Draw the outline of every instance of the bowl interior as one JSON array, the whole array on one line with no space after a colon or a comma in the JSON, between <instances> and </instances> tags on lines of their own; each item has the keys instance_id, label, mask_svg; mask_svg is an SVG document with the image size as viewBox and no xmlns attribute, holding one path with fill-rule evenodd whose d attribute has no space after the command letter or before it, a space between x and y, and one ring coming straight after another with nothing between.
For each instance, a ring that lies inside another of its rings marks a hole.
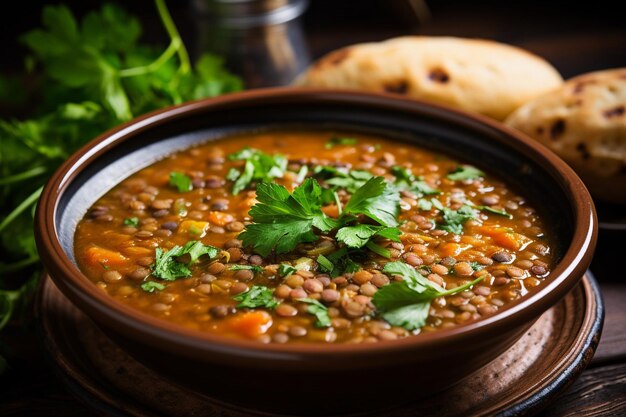
<instances>
[{"instance_id":1,"label":"bowl interior","mask_svg":"<svg viewBox=\"0 0 626 417\"><path fill-rule=\"evenodd\" d=\"M460 113L417 103L410 106L393 100L346 94L344 99L308 99L244 100L236 102L236 108L206 106L201 103L192 103L145 118L120 130L86 151L62 189L55 215L55 226L63 251L74 262L74 235L77 223L97 199L126 177L170 154L196 144L247 131L288 128L317 129L336 129L373 134L411 143L449 155L463 162L470 163L502 179L531 201L553 228L556 238L552 243L557 243L557 259L566 251L574 230L574 217L573 204L551 165L537 158L536 153L511 138L509 132L483 120L470 118Z\"/></svg>"}]
</instances>

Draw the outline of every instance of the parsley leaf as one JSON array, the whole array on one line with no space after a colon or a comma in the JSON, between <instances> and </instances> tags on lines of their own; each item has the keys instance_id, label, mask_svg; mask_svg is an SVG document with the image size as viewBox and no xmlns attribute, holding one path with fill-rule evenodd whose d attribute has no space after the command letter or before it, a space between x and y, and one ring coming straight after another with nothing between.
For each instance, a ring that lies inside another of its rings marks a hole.
<instances>
[{"instance_id":1,"label":"parsley leaf","mask_svg":"<svg viewBox=\"0 0 626 417\"><path fill-rule=\"evenodd\" d=\"M211 258L215 258L220 253L219 249L209 245L205 245L198 241L189 241L182 247L177 245L165 252L160 248L156 248L155 253L156 258L155 262L152 266L152 275L161 279L171 281L181 278L190 276L191 272L189 266L198 260L202 255L207 255ZM184 256L188 256L188 262L182 262L178 259Z\"/></svg>"},{"instance_id":2,"label":"parsley leaf","mask_svg":"<svg viewBox=\"0 0 626 417\"><path fill-rule=\"evenodd\" d=\"M476 206L477 209L502 216L509 218L507 219L512 219L513 215L509 213L504 210L501 210L495 209L489 206L484 206L480 205L482 206Z\"/></svg>"},{"instance_id":3,"label":"parsley leaf","mask_svg":"<svg viewBox=\"0 0 626 417\"><path fill-rule=\"evenodd\" d=\"M250 270L254 272L255 273L262 273L264 270L261 266L257 265L245 265L235 264L229 266L229 270L233 271L244 270Z\"/></svg>"},{"instance_id":4,"label":"parsley leaf","mask_svg":"<svg viewBox=\"0 0 626 417\"><path fill-rule=\"evenodd\" d=\"M375 176L368 171L362 170L350 170L327 166L316 166L313 175L318 178L325 180L325 184L330 186L334 189L342 188L351 193L353 193L370 179Z\"/></svg>"},{"instance_id":5,"label":"parsley leaf","mask_svg":"<svg viewBox=\"0 0 626 417\"><path fill-rule=\"evenodd\" d=\"M140 286L142 290L146 292L153 293L157 291L161 291L165 289L167 287L166 286L160 283L153 281L147 281Z\"/></svg>"},{"instance_id":6,"label":"parsley leaf","mask_svg":"<svg viewBox=\"0 0 626 417\"><path fill-rule=\"evenodd\" d=\"M358 225L345 227L339 229L336 235L336 239L349 247L356 248L360 248L366 245L371 237L378 236L398 242L400 241L399 237L401 232L398 228L392 227L378 226L362 224L356 224Z\"/></svg>"},{"instance_id":7,"label":"parsley leaf","mask_svg":"<svg viewBox=\"0 0 626 417\"><path fill-rule=\"evenodd\" d=\"M278 268L278 272L281 277L286 278L293 274L293 273L297 272L297 269L292 266L288 264L280 264Z\"/></svg>"},{"instance_id":8,"label":"parsley leaf","mask_svg":"<svg viewBox=\"0 0 626 417\"><path fill-rule=\"evenodd\" d=\"M269 155L259 150L249 148L245 148L228 156L229 160L245 160L244 170L237 176L237 171L232 168L229 172L227 178L232 181L235 181L231 192L235 195L250 185L253 181L268 182L275 178L282 178L287 168L288 161L284 156L279 154Z\"/></svg>"},{"instance_id":9,"label":"parsley leaf","mask_svg":"<svg viewBox=\"0 0 626 417\"><path fill-rule=\"evenodd\" d=\"M275 308L279 303L273 298L273 290L265 286L255 285L247 291L233 297L233 299L240 303L236 306L239 308L257 308L261 307L271 309Z\"/></svg>"},{"instance_id":10,"label":"parsley leaf","mask_svg":"<svg viewBox=\"0 0 626 417\"><path fill-rule=\"evenodd\" d=\"M400 166L393 166L391 169L392 174L397 178L394 184L399 190L404 191L404 190L409 191L419 196L433 195L440 194L441 191L434 189L419 177L414 176L412 172L408 168Z\"/></svg>"},{"instance_id":11,"label":"parsley leaf","mask_svg":"<svg viewBox=\"0 0 626 417\"><path fill-rule=\"evenodd\" d=\"M459 235L463 233L463 224L469 220L475 218L475 214L472 208L468 205L464 205L457 210L453 210L447 207L442 207L443 217L443 223L439 224L437 228Z\"/></svg>"},{"instance_id":12,"label":"parsley leaf","mask_svg":"<svg viewBox=\"0 0 626 417\"><path fill-rule=\"evenodd\" d=\"M328 232L337 225L337 221L326 216L321 209L321 188L315 179L308 178L290 194L286 188L280 185L272 183L260 183L257 187L257 198L259 202L252 207L249 213L255 223L248 225L245 230L239 236L245 246L252 246L261 256L267 256L273 249L278 254L290 252L300 243L308 243L316 241L318 237L313 230L313 226L323 232Z\"/></svg>"},{"instance_id":13,"label":"parsley leaf","mask_svg":"<svg viewBox=\"0 0 626 417\"><path fill-rule=\"evenodd\" d=\"M336 146L341 145L354 145L358 143L357 139L353 138L345 137L332 137L325 145L326 150L327 149L331 149Z\"/></svg>"},{"instance_id":14,"label":"parsley leaf","mask_svg":"<svg viewBox=\"0 0 626 417\"><path fill-rule=\"evenodd\" d=\"M179 172L171 172L169 176L169 184L176 187L179 192L189 192L192 188L191 179L186 175Z\"/></svg>"},{"instance_id":15,"label":"parsley leaf","mask_svg":"<svg viewBox=\"0 0 626 417\"><path fill-rule=\"evenodd\" d=\"M344 208L344 213L355 214L362 214L384 226L393 227L398 225L397 217L399 213L400 194L394 188L385 181L384 177L373 177L367 181L364 185L355 191L348 203Z\"/></svg>"},{"instance_id":16,"label":"parsley leaf","mask_svg":"<svg viewBox=\"0 0 626 417\"><path fill-rule=\"evenodd\" d=\"M328 272L332 272L334 268L334 266L332 262L327 258L324 255L320 254L317 259L318 264L320 265L322 269Z\"/></svg>"},{"instance_id":17,"label":"parsley leaf","mask_svg":"<svg viewBox=\"0 0 626 417\"><path fill-rule=\"evenodd\" d=\"M419 200L418 198L417 204L420 210L427 211L428 211L432 210L433 204L432 202L426 199L422 198L420 198Z\"/></svg>"},{"instance_id":18,"label":"parsley leaf","mask_svg":"<svg viewBox=\"0 0 626 417\"><path fill-rule=\"evenodd\" d=\"M132 217L130 218L125 218L123 222L124 225L127 226L137 227L139 225L139 221L138 217Z\"/></svg>"},{"instance_id":19,"label":"parsley leaf","mask_svg":"<svg viewBox=\"0 0 626 417\"><path fill-rule=\"evenodd\" d=\"M313 314L316 318L315 327L331 327L331 320L328 314L328 308L315 299L307 298L299 298L298 301L310 304L307 310L308 313Z\"/></svg>"},{"instance_id":20,"label":"parsley leaf","mask_svg":"<svg viewBox=\"0 0 626 417\"><path fill-rule=\"evenodd\" d=\"M447 176L447 178L454 181L476 179L485 176L485 173L478 169L472 166L468 165L461 165L456 168L451 172Z\"/></svg>"},{"instance_id":21,"label":"parsley leaf","mask_svg":"<svg viewBox=\"0 0 626 417\"><path fill-rule=\"evenodd\" d=\"M427 279L410 266L402 262L392 262L385 265L383 272L389 274L402 276L403 281L391 283L380 288L373 297L372 301L383 318L394 326L400 326L410 330L417 330L425 324L429 312L431 301L436 298L459 293L471 287L482 280L482 277L458 287L446 291L441 287Z\"/></svg>"},{"instance_id":22,"label":"parsley leaf","mask_svg":"<svg viewBox=\"0 0 626 417\"><path fill-rule=\"evenodd\" d=\"M360 260L364 260L368 257L363 251L357 250L350 250L345 247L338 250L327 256L319 255L317 260L322 270L328 272L332 277L336 277L344 273L356 272L361 269L360 265L351 258L357 258Z\"/></svg>"}]
</instances>

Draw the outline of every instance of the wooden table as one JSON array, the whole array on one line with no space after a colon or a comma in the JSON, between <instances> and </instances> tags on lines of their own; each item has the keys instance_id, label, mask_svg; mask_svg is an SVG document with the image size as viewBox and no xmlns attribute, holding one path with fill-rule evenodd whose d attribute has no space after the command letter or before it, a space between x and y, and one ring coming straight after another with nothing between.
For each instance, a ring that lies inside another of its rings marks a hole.
<instances>
[{"instance_id":1,"label":"wooden table","mask_svg":"<svg viewBox=\"0 0 626 417\"><path fill-rule=\"evenodd\" d=\"M397 17L402 11L402 4L396 12L384 8L383 1L345 2L316 0L305 17L305 27L314 57L337 47L356 42L381 40L389 37L410 34L485 37L521 46L544 57L554 64L566 78L589 71L614 67L626 67L626 27L620 14L611 9L611 3L596 1L579 5L569 4L566 8L537 1L526 1L521 5L513 5L509 2L481 2L480 7L472 2L438 0L431 5L431 19L415 26L412 19ZM599 244L591 269L600 283L606 307L606 316L603 334L595 356L589 366L576 381L542 412L543 416L582 415L607 416L626 415L626 278L623 273L625 242L626 235L601 233ZM32 327L14 326L3 334L4 343L13 351L12 369L0 381L0 416L86 416L94 413L77 400L70 396L45 363ZM174 11L179 20L191 19L182 8Z\"/></svg>"}]
</instances>

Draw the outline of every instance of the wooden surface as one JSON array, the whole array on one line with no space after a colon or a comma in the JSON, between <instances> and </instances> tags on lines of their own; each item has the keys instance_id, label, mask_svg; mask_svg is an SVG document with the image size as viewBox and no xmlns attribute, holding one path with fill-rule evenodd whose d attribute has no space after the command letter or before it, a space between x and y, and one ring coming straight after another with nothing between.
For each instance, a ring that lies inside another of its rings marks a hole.
<instances>
[{"instance_id":1,"label":"wooden surface","mask_svg":"<svg viewBox=\"0 0 626 417\"><path fill-rule=\"evenodd\" d=\"M626 67L626 27L622 14L616 11L614 3L604 1L559 3L542 1L508 2L496 1L476 2L442 0L430 1L432 19L415 27L408 26L411 19L396 19L384 9L383 1L341 2L334 0L315 0L305 18L305 27L313 55L318 56L337 47L355 42L377 40L405 34L468 36L489 38L521 46L541 55L553 63L566 78L589 71L615 67ZM625 235L601 235L597 252L591 269L600 283L606 306L606 317L603 334L596 354L590 365L574 383L540 415L545 416L626 416L626 274L624 270ZM0 380L0 416L50 416L69 417L94 415L81 402L69 395L44 361L32 325L24 327L18 323L3 333L0 350L10 355L12 368ZM34 8L24 8L21 16L5 13L5 18L15 22L25 21L25 27L15 28L18 33L36 24L30 13L38 14ZM179 22L191 19L181 3L180 9L173 11ZM153 19L151 2L145 2L146 21ZM182 33L188 36L191 25L183 23ZM139 14L142 9L138 6L132 10ZM15 53L14 48L8 48L7 53ZM153 21L148 27L158 27Z\"/></svg>"}]
</instances>

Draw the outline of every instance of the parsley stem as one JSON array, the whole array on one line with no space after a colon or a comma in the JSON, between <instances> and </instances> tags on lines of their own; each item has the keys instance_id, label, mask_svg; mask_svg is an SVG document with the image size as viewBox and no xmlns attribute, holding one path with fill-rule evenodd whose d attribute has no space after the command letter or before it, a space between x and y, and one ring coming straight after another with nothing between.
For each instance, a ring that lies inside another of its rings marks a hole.
<instances>
[{"instance_id":1,"label":"parsley stem","mask_svg":"<svg viewBox=\"0 0 626 417\"><path fill-rule=\"evenodd\" d=\"M140 75L144 75L148 73L153 72L157 70L175 54L182 43L180 38L173 38L170 43L166 50L154 61L147 65L135 67L124 69L119 71L119 76L123 78L124 77L131 77Z\"/></svg>"},{"instance_id":2,"label":"parsley stem","mask_svg":"<svg viewBox=\"0 0 626 417\"><path fill-rule=\"evenodd\" d=\"M189 73L191 66L189 57L186 49L182 41L178 31L173 21L165 3L165 0L155 0L155 4L159 13L159 15L164 26L172 41L177 40L179 44L177 51L180 61L180 66L179 71L182 73Z\"/></svg>"},{"instance_id":3,"label":"parsley stem","mask_svg":"<svg viewBox=\"0 0 626 417\"><path fill-rule=\"evenodd\" d=\"M23 172L2 178L0 178L0 185L6 185L17 182L34 177L46 173L47 169L45 167L39 166Z\"/></svg>"},{"instance_id":4,"label":"parsley stem","mask_svg":"<svg viewBox=\"0 0 626 417\"><path fill-rule=\"evenodd\" d=\"M0 272L4 273L19 270L36 263L39 261L39 257L34 256L12 263L8 264L4 264L0 263Z\"/></svg>"},{"instance_id":5,"label":"parsley stem","mask_svg":"<svg viewBox=\"0 0 626 417\"><path fill-rule=\"evenodd\" d=\"M338 215L341 216L343 210L341 202L338 194L337 191L334 191L333 194L334 199L336 203L338 210Z\"/></svg>"},{"instance_id":6,"label":"parsley stem","mask_svg":"<svg viewBox=\"0 0 626 417\"><path fill-rule=\"evenodd\" d=\"M16 301L19 299L22 294L22 289L25 287L22 287L16 290L0 290L0 298L5 306L4 305L2 313L0 311L0 329L4 328L12 316Z\"/></svg>"},{"instance_id":7,"label":"parsley stem","mask_svg":"<svg viewBox=\"0 0 626 417\"><path fill-rule=\"evenodd\" d=\"M33 193L19 204L12 212L8 214L0 224L0 233L18 216L24 211L28 209L31 205L35 204L39 197L44 187L40 187Z\"/></svg>"}]
</instances>

